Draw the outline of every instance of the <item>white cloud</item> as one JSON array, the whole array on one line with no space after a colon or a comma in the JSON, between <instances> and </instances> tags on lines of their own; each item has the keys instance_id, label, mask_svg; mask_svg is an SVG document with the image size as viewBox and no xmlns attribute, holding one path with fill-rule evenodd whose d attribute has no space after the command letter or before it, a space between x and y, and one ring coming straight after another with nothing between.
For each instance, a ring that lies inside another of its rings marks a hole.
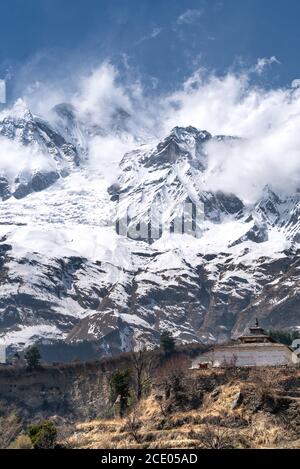
<instances>
[{"instance_id":1,"label":"white cloud","mask_svg":"<svg viewBox=\"0 0 300 469\"><path fill-rule=\"evenodd\" d=\"M203 10L201 9L188 9L177 18L177 23L180 24L191 24L196 22L203 14Z\"/></svg>"},{"instance_id":2,"label":"white cloud","mask_svg":"<svg viewBox=\"0 0 300 469\"><path fill-rule=\"evenodd\" d=\"M300 185L300 135L298 130L300 126L300 89L284 88L268 90L252 85L247 72L237 75L230 73L222 77L208 76L200 70L187 80L181 88L166 99L163 122L165 134L176 125L185 126L192 125L200 129L205 129L214 134L234 135L243 138L240 140L208 145L209 169L207 176L207 184L214 189L221 189L235 193L247 201L253 201L260 196L265 185L269 184L279 192L295 191Z\"/></svg>"},{"instance_id":3,"label":"white cloud","mask_svg":"<svg viewBox=\"0 0 300 469\"><path fill-rule=\"evenodd\" d=\"M199 70L188 79L181 88L165 98L164 103L164 114L163 119L166 131L177 125L193 125L199 128L205 128L215 134L237 135L248 138L258 136L266 132L284 125L287 119L300 111L300 104L297 90L279 88L268 90L252 85L248 73L235 74L229 73L221 77L213 75L207 75L204 70Z\"/></svg>"},{"instance_id":4,"label":"white cloud","mask_svg":"<svg viewBox=\"0 0 300 469\"><path fill-rule=\"evenodd\" d=\"M79 92L73 97L72 102L82 117L90 119L91 122L105 128L111 124L111 121L117 109L122 109L127 112L132 112L131 104L130 100L124 91L122 87L117 84L117 78L118 74L115 68L108 63L105 63L88 75L84 77L80 80Z\"/></svg>"},{"instance_id":5,"label":"white cloud","mask_svg":"<svg viewBox=\"0 0 300 469\"><path fill-rule=\"evenodd\" d=\"M228 142L208 143L207 148L209 165L206 177L206 181L209 189L234 193L246 202L255 202L262 194L263 188L269 184L278 195L295 192L299 188L300 174L300 164L299 160L300 140L295 133L294 124L282 129L275 135L271 132L263 136L247 140Z\"/></svg>"},{"instance_id":6,"label":"white cloud","mask_svg":"<svg viewBox=\"0 0 300 469\"><path fill-rule=\"evenodd\" d=\"M107 132L116 131L116 127L123 127L129 132L136 135L143 135L148 128L153 126L153 122L157 111L151 105L152 101L145 96L143 88L140 82L136 79L126 84L121 79L119 72L112 64L105 62L90 73L80 79L78 90L71 99L71 103L75 106L79 118L100 127ZM122 113L125 118L122 120Z\"/></svg>"},{"instance_id":7,"label":"white cloud","mask_svg":"<svg viewBox=\"0 0 300 469\"><path fill-rule=\"evenodd\" d=\"M136 45L140 44L150 39L154 39L158 37L161 33L163 30L163 28L158 27L154 27L150 33L145 35L146 36L141 37L135 44Z\"/></svg>"},{"instance_id":8,"label":"white cloud","mask_svg":"<svg viewBox=\"0 0 300 469\"><path fill-rule=\"evenodd\" d=\"M162 31L162 28L155 27L157 28L154 28L150 34L151 39L152 38L156 38Z\"/></svg>"},{"instance_id":9,"label":"white cloud","mask_svg":"<svg viewBox=\"0 0 300 469\"><path fill-rule=\"evenodd\" d=\"M106 62L81 79L78 88L71 101L77 108L79 117L90 124L101 127L104 131L103 135L94 136L90 140L90 163L92 167L105 173L110 182L116 177L117 164L125 152L137 146L137 141L134 137L140 136L140 142L153 135L163 139L173 127L192 125L200 129L204 129L215 135L221 134L239 136L241 140L211 144L207 148L209 160L206 178L208 186L215 190L220 189L235 193L246 201L253 201L259 197L265 185L269 184L280 192L294 191L299 187L300 175L300 89L298 80L289 88L265 89L256 85L251 81L254 71L258 72L266 66L278 62L274 56L269 59L259 59L256 66L239 74L228 73L223 76L208 74L204 69L199 69L174 92L166 96L146 97L141 83L136 80L126 85L114 67ZM2 146L0 156L3 165L9 166L11 170L19 164L18 158L29 159L25 154L11 148L6 153L13 158L6 157ZM116 129L116 116L120 110L129 114L123 129ZM47 104L47 93L44 101L39 88L39 102ZM55 93L48 101L52 103ZM65 98L58 92L59 98Z\"/></svg>"},{"instance_id":10,"label":"white cloud","mask_svg":"<svg viewBox=\"0 0 300 469\"><path fill-rule=\"evenodd\" d=\"M89 163L94 170L99 171L104 175L109 183L115 180L118 169L118 164L126 152L135 148L139 143L155 132L154 127L156 109L144 95L143 89L139 81L132 81L127 85L123 82L121 83L119 72L112 64L105 62L80 79L77 93L70 99L76 110L78 119L82 122L86 122L90 126L95 126L96 131L94 135L90 135L89 142Z\"/></svg>"},{"instance_id":11,"label":"white cloud","mask_svg":"<svg viewBox=\"0 0 300 469\"><path fill-rule=\"evenodd\" d=\"M156 106L152 99L146 97L142 86L137 78L125 81L116 68L110 62L106 61L77 78L77 86L74 91L73 84L76 80L73 76L72 86L68 87L68 82L33 82L26 90L22 103L25 112L28 108L33 112L46 118L53 124L57 125L57 116L53 113L52 108L59 103L70 103L74 106L78 120L90 129L88 141L90 156L89 163L94 171L98 171L105 175L109 183L116 178L118 164L124 153L138 146L140 142L155 134L158 120L158 114ZM11 160L10 170L13 169L15 176L18 172L18 158L26 158L18 151ZM134 74L129 65L128 56L124 54L126 72L129 76ZM13 109L7 109L7 115L12 115ZM10 148L9 155L13 154L13 148ZM158 34L157 30L153 31L153 35ZM0 172L4 165L0 163ZM9 171L5 162L6 172ZM155 86L155 78L152 85Z\"/></svg>"},{"instance_id":12,"label":"white cloud","mask_svg":"<svg viewBox=\"0 0 300 469\"><path fill-rule=\"evenodd\" d=\"M64 102L68 102L71 96L66 89L60 88L59 83L44 83L39 81L35 81L28 86L24 94L23 99L27 104L29 109L36 114L42 116L47 119L51 119L51 111L54 106L59 103Z\"/></svg>"},{"instance_id":13,"label":"white cloud","mask_svg":"<svg viewBox=\"0 0 300 469\"><path fill-rule=\"evenodd\" d=\"M254 70L257 74L261 75L267 67L272 65L275 64L280 64L280 61L274 56L273 56L269 58L259 58L254 68Z\"/></svg>"},{"instance_id":14,"label":"white cloud","mask_svg":"<svg viewBox=\"0 0 300 469\"><path fill-rule=\"evenodd\" d=\"M294 79L292 82L291 86L294 90L295 89L300 87L300 79Z\"/></svg>"},{"instance_id":15,"label":"white cloud","mask_svg":"<svg viewBox=\"0 0 300 469\"><path fill-rule=\"evenodd\" d=\"M32 173L37 170L49 170L54 169L54 166L49 159L38 151L38 149L33 146L25 147L19 142L0 136L0 173L6 176L11 183L13 183L16 177L20 176L22 181L27 181Z\"/></svg>"},{"instance_id":16,"label":"white cloud","mask_svg":"<svg viewBox=\"0 0 300 469\"><path fill-rule=\"evenodd\" d=\"M108 135L104 136L97 136L91 139L89 147L89 166L103 175L108 183L111 184L116 181L119 170L119 163L125 153L132 149L137 144L131 139L125 139L121 137L117 137L112 135Z\"/></svg>"}]
</instances>

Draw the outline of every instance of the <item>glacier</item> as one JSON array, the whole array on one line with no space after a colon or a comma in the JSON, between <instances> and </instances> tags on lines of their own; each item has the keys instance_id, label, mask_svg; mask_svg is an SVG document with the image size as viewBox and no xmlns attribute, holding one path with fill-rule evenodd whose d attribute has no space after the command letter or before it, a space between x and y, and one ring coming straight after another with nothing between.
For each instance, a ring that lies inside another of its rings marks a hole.
<instances>
[{"instance_id":1,"label":"glacier","mask_svg":"<svg viewBox=\"0 0 300 469\"><path fill-rule=\"evenodd\" d=\"M119 162L113 183L106 175L107 169L90 165L89 156L91 139L110 135L108 130L80 121L73 106L62 104L54 108L51 122L31 113L21 101L0 115L0 155L9 155L13 148L13 158L9 165L4 156L0 166L0 341L6 344L12 353L37 342L47 358L108 355L136 348L143 344L152 348L158 344L161 331L168 329L180 343L197 342L210 343L226 341L239 334L257 316L266 328L295 329L300 327L299 249L300 235L300 189L294 193L276 194L270 186L265 187L261 198L254 203L246 203L234 194L211 190L206 180L207 158L206 144L210 141L219 142L232 141L235 136L213 136L207 131L189 127L176 127L162 140L128 133L127 117L121 113L111 133L122 140L128 150ZM149 214L154 205L159 209L161 227L158 237L119 236L116 226L120 212L127 217L129 228L152 223ZM199 220L199 236L173 232L169 229L181 212L185 202L204 207L204 217Z\"/></svg>"}]
</instances>

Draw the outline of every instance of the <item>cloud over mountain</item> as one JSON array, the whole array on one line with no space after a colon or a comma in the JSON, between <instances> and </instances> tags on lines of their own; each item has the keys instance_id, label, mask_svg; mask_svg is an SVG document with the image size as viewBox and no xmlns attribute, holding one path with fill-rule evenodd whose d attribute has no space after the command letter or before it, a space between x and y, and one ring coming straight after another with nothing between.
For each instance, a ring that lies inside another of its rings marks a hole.
<instances>
[{"instance_id":1,"label":"cloud over mountain","mask_svg":"<svg viewBox=\"0 0 300 469\"><path fill-rule=\"evenodd\" d=\"M299 187L300 165L300 139L298 129L300 125L300 89L294 85L290 87L269 89L257 85L253 77L260 75L266 66L278 65L278 61L275 57L258 59L257 65L239 73L229 72L222 76L199 69L172 93L154 96L149 96L144 88L140 79L134 75L134 70L129 71L126 80L114 65L106 61L78 78L77 88L71 92L64 86L60 89L50 85L37 87L37 95L31 87L25 98L28 102L28 106L41 113L42 109L41 102L47 108L44 113L48 116L50 106L57 104L57 99L72 102L78 119L88 123L91 128L89 145L91 164L109 174L111 180L117 165L124 153L136 147L139 142L163 138L175 126L194 126L208 131L215 135L222 134L236 136L240 139L207 145L208 159L207 184L214 189L219 189L235 193L246 201L253 200L259 196L266 185L270 185L280 192L295 190Z\"/></svg>"}]
</instances>

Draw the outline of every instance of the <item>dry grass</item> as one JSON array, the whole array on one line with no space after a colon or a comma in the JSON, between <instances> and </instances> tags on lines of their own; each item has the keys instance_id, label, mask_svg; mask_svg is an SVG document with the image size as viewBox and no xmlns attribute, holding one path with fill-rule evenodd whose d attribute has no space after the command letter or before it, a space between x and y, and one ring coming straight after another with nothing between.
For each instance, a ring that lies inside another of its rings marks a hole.
<instances>
[{"instance_id":1,"label":"dry grass","mask_svg":"<svg viewBox=\"0 0 300 469\"><path fill-rule=\"evenodd\" d=\"M253 446L257 448L267 448L276 447L282 441L289 438L289 434L280 427L273 416L268 415L260 413L253 417L252 424L249 434L249 439L253 442Z\"/></svg>"},{"instance_id":2,"label":"dry grass","mask_svg":"<svg viewBox=\"0 0 300 469\"><path fill-rule=\"evenodd\" d=\"M106 449L143 448L155 449L208 448L269 448L300 447L299 438L287 427L286 422L288 415L272 413L261 409L255 409L255 406L265 395L280 393L281 385L274 386L274 373L267 376L264 382L262 371L253 371L247 380L241 380L229 378L227 383L216 386L217 392L206 391L200 408L188 411L177 411L167 415L163 414L155 392L140 402L134 414L123 419L101 420L78 424L69 442L71 446L78 448L102 448ZM233 410L232 403L240 390L244 396L244 402ZM210 376L211 371L203 370L194 377L200 379ZM280 371L275 381L280 382L280 375ZM138 420L138 426L135 425Z\"/></svg>"},{"instance_id":3,"label":"dry grass","mask_svg":"<svg viewBox=\"0 0 300 469\"><path fill-rule=\"evenodd\" d=\"M17 436L16 440L9 445L8 449L33 449L32 443L30 439L27 435L24 434Z\"/></svg>"},{"instance_id":4,"label":"dry grass","mask_svg":"<svg viewBox=\"0 0 300 469\"><path fill-rule=\"evenodd\" d=\"M16 412L13 411L7 415L0 418L0 448L3 449L7 448L17 437L21 433L22 429L22 423L20 418Z\"/></svg>"}]
</instances>

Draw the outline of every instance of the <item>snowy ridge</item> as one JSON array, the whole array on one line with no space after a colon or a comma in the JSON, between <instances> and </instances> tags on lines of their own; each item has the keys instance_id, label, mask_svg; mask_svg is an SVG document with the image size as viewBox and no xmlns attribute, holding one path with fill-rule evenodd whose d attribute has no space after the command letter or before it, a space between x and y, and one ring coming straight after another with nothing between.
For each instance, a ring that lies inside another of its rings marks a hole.
<instances>
[{"instance_id":1,"label":"snowy ridge","mask_svg":"<svg viewBox=\"0 0 300 469\"><path fill-rule=\"evenodd\" d=\"M0 132L2 145L12 144L24 149L24 155L37 155L37 165L15 173L4 167L0 176L0 327L0 339L13 348L22 348L35 341L45 344L64 344L68 347L83 343L94 343L95 354L108 354L136 347L142 342L150 346L157 344L161 330L168 329L182 342L207 342L227 340L240 332L256 317L261 318L265 327L299 328L300 289L299 285L300 193L277 195L267 186L261 199L249 207L233 194L211 191L206 184L207 153L206 142L213 140L220 143L227 137L215 136L192 127L176 128L158 145L143 144L125 154L120 164L118 180L110 187L100 171L91 171L89 165L89 137L104 131L77 120L75 109L66 104L56 107L54 120L51 124L31 113L19 102L10 113L0 117ZM162 228L159 237L146 241L117 235L115 225L118 211L128 215L129 226L150 222L149 213L154 204L159 209L162 219ZM204 219L200 220L198 237L170 232L169 228L186 201L204 205ZM123 132L118 121L118 131Z\"/></svg>"}]
</instances>

